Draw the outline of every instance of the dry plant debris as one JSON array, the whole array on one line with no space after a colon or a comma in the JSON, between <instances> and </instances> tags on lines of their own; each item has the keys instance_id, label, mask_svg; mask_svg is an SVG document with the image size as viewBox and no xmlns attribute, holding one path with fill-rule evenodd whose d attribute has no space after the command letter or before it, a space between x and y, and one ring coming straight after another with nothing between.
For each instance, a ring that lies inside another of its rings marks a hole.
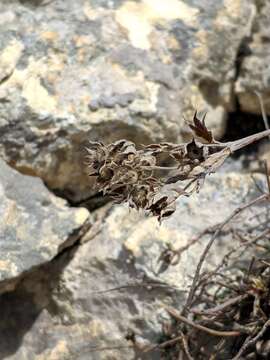
<instances>
[{"instance_id":1,"label":"dry plant debris","mask_svg":"<svg viewBox=\"0 0 270 360\"><path fill-rule=\"evenodd\" d=\"M180 261L181 253L199 241L202 237L207 236L208 240L199 260L185 304L181 311L171 308L166 309L173 322L164 324L163 339L157 344L140 347L134 334L128 338L134 348L142 354L158 350L162 353L160 359L181 360L213 360L270 359L270 269L269 248L270 233L269 220L270 184L267 165L265 169L267 187L267 191L262 191L261 195L237 208L221 223L191 239L190 243L177 251L167 248L160 256L160 260L171 266ZM87 160L90 176L96 177L96 187L105 194L109 194L116 202L127 202L132 207L145 210L151 214L157 216L160 221L174 212L176 199L181 196L187 196L200 189L207 175L215 172L232 153L258 140L270 135L270 129L236 141L223 143L216 141L211 131L207 129L204 117L201 121L195 112L193 120L189 125L194 134L194 138L190 142L183 144L164 143L147 145L138 151L134 143L124 140L107 145L100 142L91 142L87 150ZM215 269L203 270L203 266L213 244L224 229L231 226L231 240L235 247L227 253ZM262 213L254 213L254 218L258 219L258 224L250 229L236 229L232 223L235 217L262 202ZM248 267L242 272L242 276L234 277L231 270L235 263L249 250L253 255ZM163 166L163 157L172 159L173 166ZM265 257L256 255L258 247L263 248Z\"/></svg>"},{"instance_id":2,"label":"dry plant debris","mask_svg":"<svg viewBox=\"0 0 270 360\"><path fill-rule=\"evenodd\" d=\"M138 150L133 142L122 140L106 145L101 142L90 142L87 151L88 176L95 177L97 190L109 195L117 202L127 202L132 208L143 209L157 217L159 221L175 212L175 200L181 196L189 196L194 192L198 192L203 184L206 176L215 172L232 153L262 138L270 135L270 129L236 141L223 143L216 141L212 133L205 125L205 115L201 121L195 112L193 121L188 124L195 136L191 141L183 144L165 143L147 145ZM164 157L171 160L173 166L163 166L162 161ZM203 143L196 138L202 139Z\"/></svg>"},{"instance_id":3,"label":"dry plant debris","mask_svg":"<svg viewBox=\"0 0 270 360\"><path fill-rule=\"evenodd\" d=\"M260 359L270 359L270 268L269 249L270 231L269 220L270 186L267 168L266 169L267 190L249 202L238 207L223 222L208 230L203 232L191 241L190 247L205 236L211 236L199 260L186 302L181 311L171 308L165 308L172 319L172 323L165 329L163 342L150 346L145 350L150 352L157 349L161 351L161 359L227 360ZM202 271L202 265L205 261L210 248L213 243L220 235L225 226L231 242L235 244L214 269ZM243 212L247 212L249 209L251 214L248 218L249 226L238 224L237 217ZM250 256L250 263L240 269L235 263L240 260L247 262ZM259 211L252 212L252 207L256 204L261 204Z\"/></svg>"}]
</instances>

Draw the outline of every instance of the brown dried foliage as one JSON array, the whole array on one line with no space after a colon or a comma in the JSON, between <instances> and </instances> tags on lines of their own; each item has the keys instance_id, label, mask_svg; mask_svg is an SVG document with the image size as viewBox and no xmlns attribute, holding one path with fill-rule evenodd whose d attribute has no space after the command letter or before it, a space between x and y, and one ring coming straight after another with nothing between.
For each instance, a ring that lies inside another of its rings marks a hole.
<instances>
[{"instance_id":1,"label":"brown dried foliage","mask_svg":"<svg viewBox=\"0 0 270 360\"><path fill-rule=\"evenodd\" d=\"M201 121L195 112L193 120L189 125L195 136L201 138L203 143L194 138L190 142L182 144L175 144L166 142L144 146L141 150L136 149L135 144L126 140L122 140L106 145L101 142L89 142L87 161L89 168L89 176L96 177L96 188L104 194L108 194L117 202L127 202L132 207L145 210L158 217L159 221L175 212L175 200L181 196L188 196L200 189L206 176L216 171L231 153L245 146L270 134L270 130L265 131L234 142L220 143L214 139L212 132L208 130L205 124L205 115ZM161 158L170 158L174 166L162 166Z\"/></svg>"},{"instance_id":2,"label":"brown dried foliage","mask_svg":"<svg viewBox=\"0 0 270 360\"><path fill-rule=\"evenodd\" d=\"M140 351L147 352L159 349L172 359L228 359L239 360L245 358L253 359L257 358L270 359L270 307L269 303L270 279L269 245L266 250L266 261L254 256L247 270L242 277L232 275L231 269L235 259L240 259L243 252L250 250L252 254L256 254L259 241L269 241L269 216L270 182L267 175L268 191L246 204L242 204L227 218L220 224L204 232L191 241L189 245L178 252L174 252L170 249L161 254L160 260L166 262L168 266L173 265L179 261L181 252L198 241L203 236L211 235L199 260L186 302L181 312L172 308L166 309L174 321L164 326L164 342L148 346ZM175 209L175 201L180 196L187 196L200 189L206 176L216 171L231 153L270 134L269 130L232 142L223 143L217 142L205 124L205 116L201 121L195 112L193 120L189 125L195 136L201 138L202 142L194 138L189 142L184 144L165 143L148 145L137 151L134 143L124 140L107 145L99 142L91 143L88 150L89 175L96 177L96 187L113 198L116 202L128 202L130 206L147 211L161 219L172 214ZM260 220L257 213L253 216L260 222L248 230L243 228L243 234L232 225L232 242L236 244L226 255L214 270L202 271L203 264L216 238L220 236L223 228L231 223L234 218L244 211L261 202L266 203L265 212L266 220ZM162 166L161 160L164 156L172 160L174 166ZM136 339L132 337L133 346L137 348ZM266 175L269 173L266 167Z\"/></svg>"}]
</instances>

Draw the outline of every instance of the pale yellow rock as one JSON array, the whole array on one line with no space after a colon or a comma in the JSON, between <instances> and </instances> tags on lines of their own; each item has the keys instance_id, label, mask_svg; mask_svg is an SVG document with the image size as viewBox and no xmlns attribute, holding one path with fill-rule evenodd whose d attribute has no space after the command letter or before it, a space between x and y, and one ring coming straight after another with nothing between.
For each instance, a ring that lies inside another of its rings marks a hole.
<instances>
[{"instance_id":1,"label":"pale yellow rock","mask_svg":"<svg viewBox=\"0 0 270 360\"><path fill-rule=\"evenodd\" d=\"M6 260L0 260L0 271L2 272L6 272L10 274L10 275L14 275L18 272L17 267L14 262L13 262L8 259ZM4 279L1 279L1 274L0 276L0 281Z\"/></svg>"},{"instance_id":2,"label":"pale yellow rock","mask_svg":"<svg viewBox=\"0 0 270 360\"><path fill-rule=\"evenodd\" d=\"M44 40L51 42L53 42L59 39L59 33L58 33L54 31L45 31L41 33L41 38Z\"/></svg>"},{"instance_id":3,"label":"pale yellow rock","mask_svg":"<svg viewBox=\"0 0 270 360\"><path fill-rule=\"evenodd\" d=\"M205 107L206 104L204 98L197 85L191 85L189 88L189 93L186 102L188 106L188 108L192 109L190 112L189 116L186 117L191 119L194 113L194 109L197 109L198 111L202 111L206 110Z\"/></svg>"},{"instance_id":4,"label":"pale yellow rock","mask_svg":"<svg viewBox=\"0 0 270 360\"><path fill-rule=\"evenodd\" d=\"M70 355L69 352L67 344L68 343L64 340L60 340L55 346L52 350L47 350L46 352L36 356L36 360L60 360L68 359Z\"/></svg>"},{"instance_id":5,"label":"pale yellow rock","mask_svg":"<svg viewBox=\"0 0 270 360\"><path fill-rule=\"evenodd\" d=\"M116 238L121 238L123 229L127 227L129 227L130 219L127 212L125 207L119 207L114 211L112 216L107 218L106 220L106 224L108 227L108 234ZM139 219L138 214L135 210L131 209L130 212L134 215L134 219L135 221ZM117 225L121 222L121 227Z\"/></svg>"},{"instance_id":6,"label":"pale yellow rock","mask_svg":"<svg viewBox=\"0 0 270 360\"><path fill-rule=\"evenodd\" d=\"M55 98L49 94L46 88L41 85L40 80L38 77L33 76L28 79L25 83L23 89L22 96L27 100L28 104L32 109L38 113L41 112L49 112L54 113L56 110L57 106L57 102Z\"/></svg>"},{"instance_id":7,"label":"pale yellow rock","mask_svg":"<svg viewBox=\"0 0 270 360\"><path fill-rule=\"evenodd\" d=\"M241 178L239 177L237 173L231 173L227 176L226 181L227 186L228 184L228 188L231 188L237 190L241 190L239 189L243 188L243 182ZM246 195L248 195L249 190L248 186L246 186L245 191ZM248 185L251 185L250 182Z\"/></svg>"},{"instance_id":8,"label":"pale yellow rock","mask_svg":"<svg viewBox=\"0 0 270 360\"><path fill-rule=\"evenodd\" d=\"M196 33L196 37L198 41L195 43L199 44L193 49L192 53L192 57L193 57L195 61L197 60L206 62L209 56L209 46L207 38L208 34L206 30L201 29Z\"/></svg>"},{"instance_id":9,"label":"pale yellow rock","mask_svg":"<svg viewBox=\"0 0 270 360\"><path fill-rule=\"evenodd\" d=\"M59 236L55 234L50 221L51 220L45 219L42 224L40 228L40 233L45 235L40 242L39 247L41 248L39 249L46 248L50 248L51 251L58 252L59 246ZM41 252L41 254L44 255L46 254Z\"/></svg>"},{"instance_id":10,"label":"pale yellow rock","mask_svg":"<svg viewBox=\"0 0 270 360\"><path fill-rule=\"evenodd\" d=\"M141 250L143 249L144 243L147 239L154 239L164 245L169 244L173 248L177 249L186 245L190 238L190 234L183 232L179 232L179 230L166 226L166 223L160 225L155 218L141 218L140 221L140 227L136 228L128 237L124 244L127 249L136 257L141 256Z\"/></svg>"},{"instance_id":11,"label":"pale yellow rock","mask_svg":"<svg viewBox=\"0 0 270 360\"><path fill-rule=\"evenodd\" d=\"M243 0L224 0L224 7L225 11L227 11L232 17L237 18L239 15L243 6Z\"/></svg>"},{"instance_id":12,"label":"pale yellow rock","mask_svg":"<svg viewBox=\"0 0 270 360\"><path fill-rule=\"evenodd\" d=\"M25 223L21 222L16 228L16 235L17 239L23 239L27 237L27 236L31 236L31 230L27 224L28 223Z\"/></svg>"},{"instance_id":13,"label":"pale yellow rock","mask_svg":"<svg viewBox=\"0 0 270 360\"><path fill-rule=\"evenodd\" d=\"M55 55L57 54L50 53L48 57L37 60L33 57L29 57L29 64L24 70L14 69L14 70L9 78L1 87L3 91L16 87L21 89L22 93L22 97L24 97L30 107L37 113L44 112L50 113L54 115L60 115L65 113L65 109L60 109L57 96L51 95L45 87L41 83L41 79L44 78L48 79L53 83L57 78L58 74L63 70L66 58L63 54Z\"/></svg>"},{"instance_id":14,"label":"pale yellow rock","mask_svg":"<svg viewBox=\"0 0 270 360\"><path fill-rule=\"evenodd\" d=\"M24 45L19 41L14 39L11 42L0 54L0 80L7 76L8 76L13 72L20 57L23 51L24 47Z\"/></svg>"},{"instance_id":15,"label":"pale yellow rock","mask_svg":"<svg viewBox=\"0 0 270 360\"><path fill-rule=\"evenodd\" d=\"M16 224L16 222L18 215L17 206L15 201L11 200L9 200L6 205L5 211L4 218L0 220L0 225L1 223L7 226L14 225Z\"/></svg>"},{"instance_id":16,"label":"pale yellow rock","mask_svg":"<svg viewBox=\"0 0 270 360\"><path fill-rule=\"evenodd\" d=\"M86 2L85 3L83 9L84 14L88 20L95 20L97 16L97 12L92 8L88 1Z\"/></svg>"},{"instance_id":17,"label":"pale yellow rock","mask_svg":"<svg viewBox=\"0 0 270 360\"><path fill-rule=\"evenodd\" d=\"M77 36L76 34L73 39L77 47L87 46L91 45L92 40L90 36L83 35Z\"/></svg>"},{"instance_id":18,"label":"pale yellow rock","mask_svg":"<svg viewBox=\"0 0 270 360\"><path fill-rule=\"evenodd\" d=\"M94 319L89 322L89 326L88 330L91 335L91 338L100 336L106 333L106 329L105 329L102 321L98 319Z\"/></svg>"},{"instance_id":19,"label":"pale yellow rock","mask_svg":"<svg viewBox=\"0 0 270 360\"><path fill-rule=\"evenodd\" d=\"M140 99L138 98L134 101L130 107L132 110L136 111L140 111L152 113L156 112L156 107L158 100L158 94L160 86L160 85L153 82L147 81L145 81L147 95L144 99Z\"/></svg>"},{"instance_id":20,"label":"pale yellow rock","mask_svg":"<svg viewBox=\"0 0 270 360\"><path fill-rule=\"evenodd\" d=\"M216 29L220 31L225 31L223 30L230 27L232 23L233 18L235 22L241 15L242 17L242 10L245 4L244 5L245 0L224 0L224 5L218 13L215 20L213 24ZM248 16L246 20L246 24L247 28L251 28L253 21L254 17L256 14L256 6L251 4L250 3L250 8L251 12L249 18Z\"/></svg>"},{"instance_id":21,"label":"pale yellow rock","mask_svg":"<svg viewBox=\"0 0 270 360\"><path fill-rule=\"evenodd\" d=\"M158 224L155 218L150 218L146 220L140 219L140 226L136 227L136 228L129 236L126 242L125 241L125 246L129 251L133 253L134 256L140 256L141 252L141 245L149 236L153 236L154 239L158 238Z\"/></svg>"},{"instance_id":22,"label":"pale yellow rock","mask_svg":"<svg viewBox=\"0 0 270 360\"><path fill-rule=\"evenodd\" d=\"M121 26L127 30L129 38L133 46L144 49L149 49L151 46L149 39L150 34L153 29L154 24L158 22L164 22L176 19L179 19L188 25L192 25L196 21L198 10L186 4L185 2L176 0L143 0L139 3L132 1L124 2L123 6L116 11L116 20Z\"/></svg>"},{"instance_id":23,"label":"pale yellow rock","mask_svg":"<svg viewBox=\"0 0 270 360\"><path fill-rule=\"evenodd\" d=\"M89 214L88 210L84 208L81 208L77 210L75 214L75 222L79 224L83 224L87 219L89 215Z\"/></svg>"}]
</instances>

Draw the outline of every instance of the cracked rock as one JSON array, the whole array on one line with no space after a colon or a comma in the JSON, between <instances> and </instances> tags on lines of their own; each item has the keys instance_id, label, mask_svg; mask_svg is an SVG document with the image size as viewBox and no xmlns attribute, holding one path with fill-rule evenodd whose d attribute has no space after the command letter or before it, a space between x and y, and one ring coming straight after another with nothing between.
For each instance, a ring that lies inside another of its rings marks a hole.
<instances>
[{"instance_id":1,"label":"cracked rock","mask_svg":"<svg viewBox=\"0 0 270 360\"><path fill-rule=\"evenodd\" d=\"M30 274L17 287L14 292L2 295L0 299L0 306L3 314L0 326L0 358L12 360L103 360L162 359L160 352L143 353L144 346L165 340L162 326L170 319L163 307L172 306L179 310L183 304L189 284L200 255L206 244L205 237L181 256L179 263L166 269L160 269L159 255L169 242L175 249L183 246L201 231L222 221L240 204L255 196L250 189L255 186L249 175L241 175L227 171L226 174L215 174L209 178L200 194L178 201L176 212L160 226L155 218L147 217L121 205L108 208L99 229L94 237L92 230L84 236L82 244L67 251L44 268ZM212 266L218 263L225 253L235 245L231 243L230 238L225 231L213 247L207 261L207 266ZM245 213L235 224L241 226L245 223L253 224ZM136 349L129 347L133 344L127 338L135 340Z\"/></svg>"},{"instance_id":2,"label":"cracked rock","mask_svg":"<svg viewBox=\"0 0 270 360\"><path fill-rule=\"evenodd\" d=\"M232 90L235 77L235 62L240 44L249 31L254 14L254 4L245 0L190 0L186 1L174 0L109 1L62 0L48 1L15 0L0 2L0 132L1 136L0 153L11 165L23 173L41 177L51 189L61 191L65 197L77 203L94 193L84 169L84 147L89 139L109 142L124 138L140 144L164 140L175 141L188 136L183 120L193 115L195 109L207 112L207 123L218 137L222 135L226 113L233 108Z\"/></svg>"},{"instance_id":3,"label":"cracked rock","mask_svg":"<svg viewBox=\"0 0 270 360\"><path fill-rule=\"evenodd\" d=\"M88 210L81 208L73 209L68 207L65 201L51 194L45 187L40 179L33 177L22 175L12 169L0 159L0 292L10 290L14 285L16 281L11 281L18 278L22 275L43 264L52 260L59 252L78 238L78 232L86 222L89 216Z\"/></svg>"},{"instance_id":4,"label":"cracked rock","mask_svg":"<svg viewBox=\"0 0 270 360\"><path fill-rule=\"evenodd\" d=\"M235 91L239 101L242 111L258 114L261 114L261 108L259 100L255 92L259 92L262 97L266 112L270 115L270 49L269 45L270 41L270 3L266 0L259 1L256 1L257 5L257 14L253 24L252 37L248 43L249 53L243 57L238 78L235 87Z\"/></svg>"}]
</instances>

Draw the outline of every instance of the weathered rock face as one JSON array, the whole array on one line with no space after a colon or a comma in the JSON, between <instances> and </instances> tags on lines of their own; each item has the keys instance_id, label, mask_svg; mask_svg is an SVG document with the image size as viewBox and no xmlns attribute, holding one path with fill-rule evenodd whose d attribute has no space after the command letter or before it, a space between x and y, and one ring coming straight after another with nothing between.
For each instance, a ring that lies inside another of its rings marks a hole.
<instances>
[{"instance_id":1,"label":"weathered rock face","mask_svg":"<svg viewBox=\"0 0 270 360\"><path fill-rule=\"evenodd\" d=\"M161 269L158 259L161 252L169 242L175 249L183 246L202 230L224 220L238 205L251 197L250 188L254 184L248 175L238 175L229 172L225 174L215 175L209 178L201 194L180 200L176 213L159 227L156 219L146 217L119 205L107 210L99 232L92 230L85 236L81 245L73 249L72 253L67 252L47 266L29 275L13 292L0 296L0 306L3 314L0 326L0 358L18 360L109 359L160 359L160 353L142 354L139 350L135 351L125 347L131 344L125 338L130 330L134 331L136 340L141 346L164 340L162 333L162 323L169 319L163 307L170 305L181 308L189 282L207 239L204 238L182 255L180 264ZM209 266L216 264L233 245L224 231L223 237L217 240L207 262ZM251 223L245 214L237 223ZM118 350L113 348L120 346Z\"/></svg>"},{"instance_id":2,"label":"weathered rock face","mask_svg":"<svg viewBox=\"0 0 270 360\"><path fill-rule=\"evenodd\" d=\"M243 111L261 114L261 109L259 100L255 93L257 90L262 96L265 107L268 114L270 113L270 52L269 48L270 34L270 2L266 0L264 1L256 1L257 5L257 15L254 22L252 32L252 37L248 42L249 51L250 53L243 57L243 60L241 64L238 78L235 89L237 97L239 98L240 106Z\"/></svg>"},{"instance_id":3,"label":"weathered rock face","mask_svg":"<svg viewBox=\"0 0 270 360\"><path fill-rule=\"evenodd\" d=\"M24 173L39 176L53 189L64 190L67 197L74 201L78 201L93 192L84 171L83 160L83 147L88 139L110 141L122 138L131 139L138 143L147 143L162 140L175 140L185 135L182 116L189 117L195 109L208 111L208 123L219 136L222 132L227 111L233 109L233 86L236 74L236 65L238 51L244 37L249 34L256 9L252 2L241 0L216 0L212 1L188 0L97 1L93 0L17 1L0 1L0 131L1 137L0 152L9 163Z\"/></svg>"},{"instance_id":4,"label":"weathered rock face","mask_svg":"<svg viewBox=\"0 0 270 360\"><path fill-rule=\"evenodd\" d=\"M33 177L25 176L10 168L0 159L0 275L0 292L10 289L16 283L11 281L17 278L26 272L51 260L63 249L67 246L75 242L78 237L79 231L86 222L89 215L87 209L72 209L67 207L65 201L54 196L47 190L40 179Z\"/></svg>"},{"instance_id":5,"label":"weathered rock face","mask_svg":"<svg viewBox=\"0 0 270 360\"><path fill-rule=\"evenodd\" d=\"M183 246L204 229L220 222L240 204L251 196L249 189L253 184L249 176L228 172L210 177L199 195L181 199L174 215L159 226L157 220L132 211L121 205L97 211L97 216L101 218L100 229L93 228L85 234L89 226L89 213L84 209L69 208L66 202L54 196L44 186L42 180L52 189L61 191L68 199L77 202L95 193L84 168L84 147L89 139L109 142L124 138L138 144L162 141L180 141L188 136L183 120L193 115L194 109L207 111L207 123L217 136L222 135L227 112L234 111L238 100L242 110L260 114L260 108L254 89L262 93L267 112L270 113L269 88L269 32L270 6L268 0L52 0L1 0L0 5L0 155L14 168L29 176L22 175L0 160L0 359L20 360L161 359L160 352L145 354L140 350L146 345L164 340L163 325L169 318L164 308L167 304L181 309L192 276L208 235L182 254L180 262L168 267L160 261L160 253L170 245L176 249ZM207 266L214 266L233 245L226 231L217 241L208 258ZM249 218L244 216L239 220L239 226L251 225ZM137 349L130 347L127 337L136 339Z\"/></svg>"}]
</instances>

